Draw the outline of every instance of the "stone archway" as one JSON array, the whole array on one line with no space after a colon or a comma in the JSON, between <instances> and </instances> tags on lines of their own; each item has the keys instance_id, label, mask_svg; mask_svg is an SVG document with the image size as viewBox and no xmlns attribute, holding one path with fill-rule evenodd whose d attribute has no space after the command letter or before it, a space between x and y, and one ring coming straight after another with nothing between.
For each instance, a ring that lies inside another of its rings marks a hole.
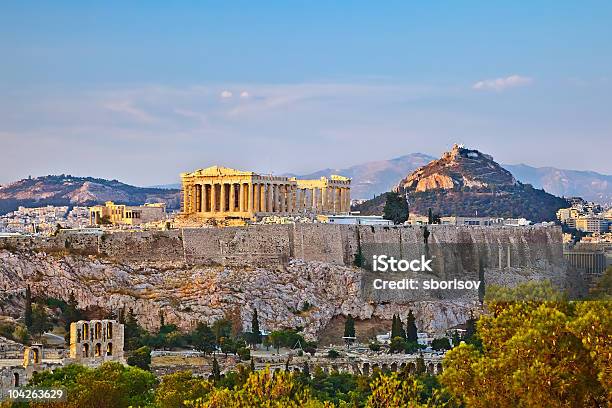
<instances>
[{"instance_id":1,"label":"stone archway","mask_svg":"<svg viewBox=\"0 0 612 408\"><path fill-rule=\"evenodd\" d=\"M90 352L89 348L89 344L85 343L83 346L82 353L82 357L86 358L89 357Z\"/></svg>"},{"instance_id":2,"label":"stone archway","mask_svg":"<svg viewBox=\"0 0 612 408\"><path fill-rule=\"evenodd\" d=\"M19 373L15 372L14 373L13 378L14 382L13 380L14 387L19 387L20 383L20 378Z\"/></svg>"},{"instance_id":3,"label":"stone archway","mask_svg":"<svg viewBox=\"0 0 612 408\"><path fill-rule=\"evenodd\" d=\"M370 366L367 362L363 364L362 371L363 375L369 376L370 372Z\"/></svg>"},{"instance_id":4,"label":"stone archway","mask_svg":"<svg viewBox=\"0 0 612 408\"><path fill-rule=\"evenodd\" d=\"M393 362L391 365L391 370L392 372L396 372L398 368L398 366L397 362Z\"/></svg>"},{"instance_id":5,"label":"stone archway","mask_svg":"<svg viewBox=\"0 0 612 408\"><path fill-rule=\"evenodd\" d=\"M436 366L436 374L441 374L443 370L443 368L442 363L438 363Z\"/></svg>"},{"instance_id":6,"label":"stone archway","mask_svg":"<svg viewBox=\"0 0 612 408\"><path fill-rule=\"evenodd\" d=\"M108 343L107 346L106 355L108 356L112 356L113 352L113 347L112 343Z\"/></svg>"},{"instance_id":7,"label":"stone archway","mask_svg":"<svg viewBox=\"0 0 612 408\"><path fill-rule=\"evenodd\" d=\"M431 374L432 376L434 373L434 365L431 361L427 366L427 373Z\"/></svg>"}]
</instances>

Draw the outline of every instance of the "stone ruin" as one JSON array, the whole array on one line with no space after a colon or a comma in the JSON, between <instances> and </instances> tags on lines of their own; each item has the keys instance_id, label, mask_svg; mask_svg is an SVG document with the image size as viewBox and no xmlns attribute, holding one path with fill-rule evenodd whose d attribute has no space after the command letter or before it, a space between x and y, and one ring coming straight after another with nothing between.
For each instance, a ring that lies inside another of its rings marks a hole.
<instances>
[{"instance_id":1,"label":"stone ruin","mask_svg":"<svg viewBox=\"0 0 612 408\"><path fill-rule=\"evenodd\" d=\"M25 386L36 372L52 370L60 367L76 363L91 367L96 367L107 361L117 361L125 364L124 353L124 325L114 320L92 320L90 321L80 321L72 323L70 329L70 344L69 357L64 357L64 350L45 350L43 344L37 343L23 348L23 358L21 359L14 353L0 354L0 400L7 389ZM15 349L15 343L0 337L0 350Z\"/></svg>"}]
</instances>

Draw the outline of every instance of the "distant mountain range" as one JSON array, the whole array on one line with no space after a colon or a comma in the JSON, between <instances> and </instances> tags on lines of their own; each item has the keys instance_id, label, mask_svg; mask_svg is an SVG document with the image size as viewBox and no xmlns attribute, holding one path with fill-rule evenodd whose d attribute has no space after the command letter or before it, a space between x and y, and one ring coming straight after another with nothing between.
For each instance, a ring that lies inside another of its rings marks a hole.
<instances>
[{"instance_id":1,"label":"distant mountain range","mask_svg":"<svg viewBox=\"0 0 612 408\"><path fill-rule=\"evenodd\" d=\"M567 200L520 182L507 170L494 161L492 157L477 150L465 148L456 144L450 151L444 153L440 159L434 160L403 177L392 190L407 198L411 213L425 215L430 211L441 216L485 216L511 218L523 217L537 222L554 220L556 211L568 205ZM386 202L386 195L380 195L356 207L364 215L381 215Z\"/></svg>"},{"instance_id":2,"label":"distant mountain range","mask_svg":"<svg viewBox=\"0 0 612 408\"><path fill-rule=\"evenodd\" d=\"M68 175L51 175L41 177L24 179L0 187L0 215L15 210L18 206L35 207L48 205L87 206L102 203L106 201L112 201L123 204L138 205L147 202L165 202L169 208L180 208L180 190L136 187L114 180L110 180L88 177L75 177Z\"/></svg>"},{"instance_id":3,"label":"distant mountain range","mask_svg":"<svg viewBox=\"0 0 612 408\"><path fill-rule=\"evenodd\" d=\"M0 214L16 209L20 205L30 207L50 204L57 205L88 205L102 203L108 200L129 204L141 204L145 202L166 202L169 208L178 208L180 184L171 184L146 187L136 187L114 180L86 177L77 177L61 175L24 179L0 187ZM589 171L568 170L551 167L534 167L523 164L516 165L501 165L519 181L526 184L531 184L536 188L543 188L546 192L559 196L580 196L587 200L605 204L612 204L612 176ZM368 199L389 191L406 175L436 159L432 156L420 153L412 153L392 159L368 162L341 169L325 169L308 174L284 174L301 178L316 178L338 174L352 178L351 198Z\"/></svg>"},{"instance_id":4,"label":"distant mountain range","mask_svg":"<svg viewBox=\"0 0 612 408\"><path fill-rule=\"evenodd\" d=\"M559 196L579 196L589 201L593 201L603 204L612 204L612 175L606 175L591 171L584 171L561 169L550 167L535 167L523 164L514 165L502 164L503 168L511 172L516 179L523 183L532 185L536 188L542 188L547 192ZM342 169L325 169L313 173L296 176L302 178L316 178L338 174L352 178L351 197L355 199L368 199L385 192L389 191L407 174L437 158L419 153L413 153L389 160L375 161L356 165Z\"/></svg>"}]
</instances>

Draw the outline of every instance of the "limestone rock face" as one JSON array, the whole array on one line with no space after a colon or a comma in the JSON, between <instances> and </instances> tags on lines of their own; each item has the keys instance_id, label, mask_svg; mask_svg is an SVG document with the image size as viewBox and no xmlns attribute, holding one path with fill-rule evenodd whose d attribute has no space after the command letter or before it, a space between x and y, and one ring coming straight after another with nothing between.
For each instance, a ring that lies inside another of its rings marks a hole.
<instances>
[{"instance_id":1,"label":"limestone rock face","mask_svg":"<svg viewBox=\"0 0 612 408\"><path fill-rule=\"evenodd\" d=\"M492 157L475 150L471 150L455 144L451 151L444 153L441 158L417 169L405 178L395 187L395 191L401 191L405 190L419 192L440 189L459 189L463 187L474 187L481 188L491 186L511 186L518 183L511 173L495 162Z\"/></svg>"},{"instance_id":2,"label":"limestone rock face","mask_svg":"<svg viewBox=\"0 0 612 408\"><path fill-rule=\"evenodd\" d=\"M365 300L361 295L361 269L319 262L291 259L287 264L268 268L255 268L210 266L187 266L178 262L174 264L162 263L158 266L131 264L121 264L98 258L74 255L60 256L41 253L12 252L0 250L0 294L0 303L5 304L3 314L21 314L15 302L2 302L2 296L14 298L22 296L28 283L34 295L43 293L49 296L67 299L73 291L80 308L95 306L111 311L117 311L124 307L133 310L140 323L149 330L157 330L159 323L159 312L163 310L166 322L177 324L182 330L190 330L200 321L211 323L238 310L245 330L249 330L253 311L257 309L262 329L270 331L281 328L303 326L307 337L313 340L334 316L350 314L359 319L391 319L395 312L405 316L410 308L415 311L420 329L437 332L464 322L477 305L450 301L376 304Z\"/></svg>"}]
</instances>

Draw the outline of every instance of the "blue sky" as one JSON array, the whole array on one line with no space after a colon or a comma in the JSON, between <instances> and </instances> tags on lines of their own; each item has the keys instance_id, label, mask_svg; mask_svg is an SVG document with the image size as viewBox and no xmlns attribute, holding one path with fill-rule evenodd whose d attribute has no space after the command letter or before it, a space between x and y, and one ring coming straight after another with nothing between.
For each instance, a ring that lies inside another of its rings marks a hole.
<instances>
[{"instance_id":1,"label":"blue sky","mask_svg":"<svg viewBox=\"0 0 612 408\"><path fill-rule=\"evenodd\" d=\"M0 184L30 175L65 173L113 178L141 185L176 182L179 172L216 164L268 172L308 172L327 167L338 168L366 161L386 159L417 151L437 156L457 141L493 155L500 162L612 172L612 3L608 2L488 2L232 2L105 2L96 6L75 2L21 2L5 3L0 18Z\"/></svg>"}]
</instances>

